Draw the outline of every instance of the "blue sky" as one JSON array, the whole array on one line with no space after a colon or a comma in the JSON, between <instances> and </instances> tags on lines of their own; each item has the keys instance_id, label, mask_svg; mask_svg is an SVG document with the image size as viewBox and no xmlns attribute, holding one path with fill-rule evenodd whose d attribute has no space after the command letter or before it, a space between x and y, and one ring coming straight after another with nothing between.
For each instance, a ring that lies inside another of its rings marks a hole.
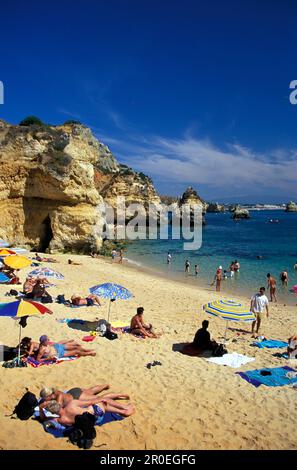
<instances>
[{"instance_id":1,"label":"blue sky","mask_svg":"<svg viewBox=\"0 0 297 470\"><path fill-rule=\"evenodd\" d=\"M91 127L101 141L107 144L120 161L150 175L160 193L178 195L189 185L194 186L205 200L278 202L297 198L297 106L289 102L289 83L297 77L297 31L296 24L297 4L295 0L228 1L162 0L51 1L45 2L16 0L1 7L0 52L0 80L4 83L5 103L0 106L0 117L15 124L31 113L50 123L61 123L67 119L77 119Z\"/></svg>"}]
</instances>

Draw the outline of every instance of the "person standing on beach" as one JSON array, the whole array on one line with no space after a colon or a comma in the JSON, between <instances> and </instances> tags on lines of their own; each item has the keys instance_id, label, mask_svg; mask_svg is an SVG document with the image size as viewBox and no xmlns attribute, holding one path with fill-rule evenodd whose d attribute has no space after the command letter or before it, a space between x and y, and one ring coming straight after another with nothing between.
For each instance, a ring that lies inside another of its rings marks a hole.
<instances>
[{"instance_id":1,"label":"person standing on beach","mask_svg":"<svg viewBox=\"0 0 297 470\"><path fill-rule=\"evenodd\" d=\"M188 275L190 271L190 264L189 260L186 260L185 265L185 271L186 275Z\"/></svg>"},{"instance_id":2,"label":"person standing on beach","mask_svg":"<svg viewBox=\"0 0 297 470\"><path fill-rule=\"evenodd\" d=\"M111 253L112 261L113 262L114 262L117 255L117 252L114 248Z\"/></svg>"},{"instance_id":3,"label":"person standing on beach","mask_svg":"<svg viewBox=\"0 0 297 470\"><path fill-rule=\"evenodd\" d=\"M222 274L222 266L219 266L219 267L216 272L213 283L210 285L214 285L216 282L216 291L219 292L220 292L221 288Z\"/></svg>"},{"instance_id":4,"label":"person standing on beach","mask_svg":"<svg viewBox=\"0 0 297 470\"><path fill-rule=\"evenodd\" d=\"M167 257L167 264L170 265L172 260L172 254L171 256L170 252L168 252Z\"/></svg>"},{"instance_id":5,"label":"person standing on beach","mask_svg":"<svg viewBox=\"0 0 297 470\"><path fill-rule=\"evenodd\" d=\"M199 271L199 266L197 265L195 265L195 275L197 278Z\"/></svg>"},{"instance_id":6,"label":"person standing on beach","mask_svg":"<svg viewBox=\"0 0 297 470\"><path fill-rule=\"evenodd\" d=\"M269 303L267 296L265 294L265 287L260 287L259 292L252 297L251 299L250 310L254 313L256 317L255 321L252 322L252 334L254 337L254 330L256 325L256 334L258 334L260 327L264 311L266 308L266 314L268 319L269 315L269 311L268 307Z\"/></svg>"},{"instance_id":7,"label":"person standing on beach","mask_svg":"<svg viewBox=\"0 0 297 470\"><path fill-rule=\"evenodd\" d=\"M267 274L268 283L268 287L270 290L270 300L272 303L274 299L275 302L277 302L276 293L276 280L272 277L270 273Z\"/></svg>"}]
</instances>

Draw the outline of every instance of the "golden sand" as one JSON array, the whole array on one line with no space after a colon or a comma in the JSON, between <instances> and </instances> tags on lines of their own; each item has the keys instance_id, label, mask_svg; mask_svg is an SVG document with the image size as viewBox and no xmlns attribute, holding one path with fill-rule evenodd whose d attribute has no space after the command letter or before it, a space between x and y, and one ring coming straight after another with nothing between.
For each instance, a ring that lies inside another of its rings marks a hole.
<instances>
[{"instance_id":1,"label":"golden sand","mask_svg":"<svg viewBox=\"0 0 297 470\"><path fill-rule=\"evenodd\" d=\"M77 386L84 387L107 382L111 384L111 391L129 393L136 406L136 414L119 422L113 422L97 428L97 435L93 449L119 449L295 449L297 445L296 424L297 420L296 391L291 386L254 388L234 372L266 367L292 366L292 362L274 357L275 350L251 348L251 335L229 330L227 349L256 358L256 360L238 369L211 364L203 358L185 356L175 351L181 343L190 342L203 319L207 318L202 309L203 303L224 296L216 293L211 289L185 285L105 260L81 256L70 256L74 261L81 262L83 266L67 265L68 255L55 256L59 263L48 265L65 275L65 281L58 281L49 291L54 296L63 292L68 299L74 292L87 296L89 287L105 282L117 282L132 291L135 297L128 301L119 301L112 304L111 318L128 324L138 305L145 308L145 320L152 323L164 335L158 340L141 340L126 334L119 334L119 339L112 341L97 336L92 343L80 343L97 351L97 357L88 357L57 365L9 369L1 368L0 383L1 402L0 417L0 449L76 449L65 439L57 439L45 432L40 424L34 420L20 421L4 416L10 414L27 387L37 396L43 385L56 386L62 390ZM55 303L49 305L54 314L30 319L23 335L37 340L41 334L47 334L53 340L74 339L80 341L87 333L69 328L66 323L59 323L57 319L76 318L94 321L98 318L107 318L108 301L103 300L101 308L94 307L73 309ZM270 305L270 317L264 320L260 333L271 339L285 340L296 331L296 306ZM12 318L0 318L2 343L7 346L16 346L18 339L18 324ZM211 316L209 329L213 338L220 341L224 333L225 322ZM4 295L11 287L0 285L0 302L15 300ZM146 364L155 360L163 364L147 370ZM250 326L232 323L231 328L249 330ZM32 268L21 271L21 280ZM249 305L248 297L240 299Z\"/></svg>"}]
</instances>

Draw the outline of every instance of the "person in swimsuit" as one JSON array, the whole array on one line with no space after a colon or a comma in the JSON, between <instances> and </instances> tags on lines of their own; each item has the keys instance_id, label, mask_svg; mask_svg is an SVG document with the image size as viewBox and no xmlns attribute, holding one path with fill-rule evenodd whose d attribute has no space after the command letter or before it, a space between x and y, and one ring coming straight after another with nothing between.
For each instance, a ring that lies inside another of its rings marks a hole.
<instances>
[{"instance_id":1,"label":"person in swimsuit","mask_svg":"<svg viewBox=\"0 0 297 470\"><path fill-rule=\"evenodd\" d=\"M72 340L68 340L63 342L57 343L50 343L48 336L42 335L39 340L40 342L38 351L36 356L36 360L40 362L47 359L51 359L75 356L77 357L86 356L95 356L96 352L92 350L88 350L83 348L79 344Z\"/></svg>"},{"instance_id":2,"label":"person in swimsuit","mask_svg":"<svg viewBox=\"0 0 297 470\"><path fill-rule=\"evenodd\" d=\"M99 418L103 418L106 412L116 413L126 417L135 413L135 406L131 404L126 405L122 405L116 402L115 399L128 399L128 395L118 394L113 395L117 398L113 399L109 398L101 398L97 397L87 402L86 401L73 399L63 408L56 400L50 400L47 404L45 409L55 415L58 415L57 422L66 426L72 426L75 422L75 417L84 413L87 412Z\"/></svg>"},{"instance_id":3,"label":"person in swimsuit","mask_svg":"<svg viewBox=\"0 0 297 470\"><path fill-rule=\"evenodd\" d=\"M216 285L216 291L219 292L220 292L221 288L222 274L222 266L219 266L219 267L216 272L213 283L211 285L217 284Z\"/></svg>"},{"instance_id":4,"label":"person in swimsuit","mask_svg":"<svg viewBox=\"0 0 297 470\"><path fill-rule=\"evenodd\" d=\"M133 334L140 335L144 338L157 338L161 335L153 332L153 328L151 324L145 324L144 321L143 315L144 309L143 307L139 307L138 306L136 315L132 317L130 325L132 335Z\"/></svg>"},{"instance_id":5,"label":"person in swimsuit","mask_svg":"<svg viewBox=\"0 0 297 470\"><path fill-rule=\"evenodd\" d=\"M71 301L73 305L79 306L83 305L84 306L92 306L96 304L100 306L101 305L100 300L100 298L96 295L91 294L84 298L83 298L77 294L73 294L71 298Z\"/></svg>"},{"instance_id":6,"label":"person in swimsuit","mask_svg":"<svg viewBox=\"0 0 297 470\"><path fill-rule=\"evenodd\" d=\"M288 272L286 271L282 271L280 275L280 278L283 286L287 286L288 284Z\"/></svg>"},{"instance_id":7,"label":"person in swimsuit","mask_svg":"<svg viewBox=\"0 0 297 470\"><path fill-rule=\"evenodd\" d=\"M24 337L21 341L17 348L20 346L21 355L22 354L26 356L31 356L37 353L39 349L39 343L37 342L32 341L32 339L28 337Z\"/></svg>"},{"instance_id":8,"label":"person in swimsuit","mask_svg":"<svg viewBox=\"0 0 297 470\"><path fill-rule=\"evenodd\" d=\"M39 405L40 409L45 409L49 401L54 400L58 402L64 408L70 401L74 399L78 400L79 399L87 402L91 400L92 402L99 393L110 388L110 384L104 384L102 385L97 385L87 389L83 389L78 387L74 387L66 392L61 391L56 388L50 387L44 387L40 392L40 397L42 401ZM106 394L101 398L113 398L114 394Z\"/></svg>"},{"instance_id":9,"label":"person in swimsuit","mask_svg":"<svg viewBox=\"0 0 297 470\"><path fill-rule=\"evenodd\" d=\"M268 287L270 290L270 300L272 303L274 299L275 302L277 302L276 293L276 280L272 277L270 273L267 274L268 283Z\"/></svg>"},{"instance_id":10,"label":"person in swimsuit","mask_svg":"<svg viewBox=\"0 0 297 470\"><path fill-rule=\"evenodd\" d=\"M58 261L52 258L50 258L40 257L38 253L35 253L35 259L39 262L50 262L54 263L58 262Z\"/></svg>"}]
</instances>

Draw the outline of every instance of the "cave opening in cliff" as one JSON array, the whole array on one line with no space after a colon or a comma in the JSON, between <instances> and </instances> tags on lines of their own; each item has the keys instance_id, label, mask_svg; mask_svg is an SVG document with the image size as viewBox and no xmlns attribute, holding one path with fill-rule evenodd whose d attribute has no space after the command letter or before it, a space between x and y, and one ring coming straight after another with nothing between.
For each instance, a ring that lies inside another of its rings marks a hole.
<instances>
[{"instance_id":1,"label":"cave opening in cliff","mask_svg":"<svg viewBox=\"0 0 297 470\"><path fill-rule=\"evenodd\" d=\"M51 226L51 220L49 214L44 220L42 223L42 233L40 237L40 240L38 250L44 253L46 252L52 239L53 239L53 234Z\"/></svg>"}]
</instances>

